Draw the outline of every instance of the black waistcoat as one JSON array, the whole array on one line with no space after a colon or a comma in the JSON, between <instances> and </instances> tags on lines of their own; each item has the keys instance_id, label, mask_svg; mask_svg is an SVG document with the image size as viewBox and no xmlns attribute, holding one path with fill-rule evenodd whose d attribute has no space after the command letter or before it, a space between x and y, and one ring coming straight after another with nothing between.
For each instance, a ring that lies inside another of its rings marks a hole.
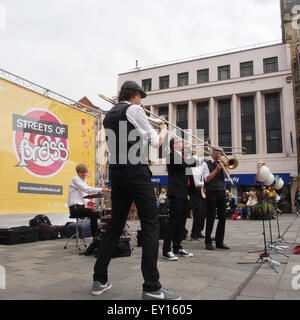
<instances>
[{"instance_id":1,"label":"black waistcoat","mask_svg":"<svg viewBox=\"0 0 300 320\"><path fill-rule=\"evenodd\" d=\"M142 141L138 135L134 134L132 130L136 129L128 120L126 116L126 112L130 105L129 103L122 102L113 107L106 115L103 121L104 126L107 139L107 143L110 154L109 164L110 168L122 166L141 165L147 165L147 158L144 153L146 152L143 146Z\"/></svg>"},{"instance_id":2,"label":"black waistcoat","mask_svg":"<svg viewBox=\"0 0 300 320\"><path fill-rule=\"evenodd\" d=\"M223 169L216 174L216 175L209 183L205 182L205 186L206 190L225 190L226 188L225 179ZM216 164L210 160L206 162L209 169L210 173L215 170L215 169L217 166L217 164Z\"/></svg>"}]
</instances>

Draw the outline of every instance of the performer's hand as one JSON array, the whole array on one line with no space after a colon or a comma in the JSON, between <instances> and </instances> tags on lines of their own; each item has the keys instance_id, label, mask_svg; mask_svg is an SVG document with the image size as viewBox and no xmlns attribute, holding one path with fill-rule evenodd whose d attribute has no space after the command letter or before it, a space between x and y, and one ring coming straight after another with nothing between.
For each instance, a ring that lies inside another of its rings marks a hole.
<instances>
[{"instance_id":1,"label":"performer's hand","mask_svg":"<svg viewBox=\"0 0 300 320\"><path fill-rule=\"evenodd\" d=\"M106 187L102 188L102 192L104 193L108 193L111 192L111 189Z\"/></svg>"},{"instance_id":2,"label":"performer's hand","mask_svg":"<svg viewBox=\"0 0 300 320\"><path fill-rule=\"evenodd\" d=\"M219 162L216 168L218 172L219 171L223 169L223 168L221 163Z\"/></svg>"}]
</instances>

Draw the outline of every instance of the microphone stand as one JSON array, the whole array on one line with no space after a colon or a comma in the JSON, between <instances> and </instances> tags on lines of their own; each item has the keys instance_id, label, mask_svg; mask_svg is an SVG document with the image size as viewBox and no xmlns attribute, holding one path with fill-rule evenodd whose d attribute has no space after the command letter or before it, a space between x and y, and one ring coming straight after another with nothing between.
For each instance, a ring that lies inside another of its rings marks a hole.
<instances>
[{"instance_id":1,"label":"microphone stand","mask_svg":"<svg viewBox=\"0 0 300 320\"><path fill-rule=\"evenodd\" d=\"M270 241L267 247L269 250L273 250L273 248L275 252L284 255L285 257L289 257L288 255L284 254L284 253L280 251L284 249L282 247L278 247L277 244L279 243L278 239L274 241L273 242L272 236L271 219L269 211L269 200L267 200L267 212L269 220L270 236ZM277 225L279 231L278 216L277 207L275 199L274 200L274 205L276 213L277 219Z\"/></svg>"},{"instance_id":2,"label":"microphone stand","mask_svg":"<svg viewBox=\"0 0 300 320\"><path fill-rule=\"evenodd\" d=\"M273 241L272 233L271 220L269 209L269 201L267 197L265 197L266 203L267 204L266 211L268 218L269 222L270 240L268 244L266 246L266 250L274 250L275 253L278 253L283 255L286 257L288 257L289 256L280 251L284 249L282 248L277 246L278 242L277 240L275 241ZM260 252L260 250L258 251L251 251L247 253L253 253ZM262 215L263 225L264 223L264 212ZM265 234L265 231L264 232ZM265 238L265 235L264 236Z\"/></svg>"},{"instance_id":3,"label":"microphone stand","mask_svg":"<svg viewBox=\"0 0 300 320\"><path fill-rule=\"evenodd\" d=\"M275 207L276 217L277 223L277 227L278 233L277 238L273 243L272 241L272 245L274 245L274 248L276 252L281 254L287 257L290 257L287 255L283 253L278 250L284 251L283 250L289 247L287 246L281 246L279 245L283 243L287 243L287 241L280 235L279 218L278 205L276 200L274 201Z\"/></svg>"}]
</instances>

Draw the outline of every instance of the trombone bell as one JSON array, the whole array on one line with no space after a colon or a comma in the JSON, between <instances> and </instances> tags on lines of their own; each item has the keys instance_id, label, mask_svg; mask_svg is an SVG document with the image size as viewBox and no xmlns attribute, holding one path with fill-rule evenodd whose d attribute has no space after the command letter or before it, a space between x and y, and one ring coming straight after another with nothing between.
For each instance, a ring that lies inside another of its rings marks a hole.
<instances>
[{"instance_id":1,"label":"trombone bell","mask_svg":"<svg viewBox=\"0 0 300 320\"><path fill-rule=\"evenodd\" d=\"M227 165L230 170L234 169L238 167L238 160L235 158L229 158L227 162Z\"/></svg>"}]
</instances>

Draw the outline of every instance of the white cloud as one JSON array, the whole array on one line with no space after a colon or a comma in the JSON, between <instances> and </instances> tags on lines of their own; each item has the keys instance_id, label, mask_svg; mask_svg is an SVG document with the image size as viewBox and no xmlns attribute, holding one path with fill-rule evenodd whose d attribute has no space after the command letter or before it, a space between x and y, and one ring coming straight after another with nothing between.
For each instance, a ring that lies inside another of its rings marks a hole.
<instances>
[{"instance_id":1,"label":"white cloud","mask_svg":"<svg viewBox=\"0 0 300 320\"><path fill-rule=\"evenodd\" d=\"M179 0L154 0L150 1L132 0L113 0L109 2L102 0L0 0L0 4L6 8L6 30L0 30L0 67L71 98L78 99L84 96L92 97L101 107L104 102L97 98L98 91L109 96L116 95L117 74L135 68L135 60L139 60L139 66L145 66L221 50L279 39L281 35L279 2L274 0L221 0L209 1L189 0L184 2Z\"/></svg>"}]
</instances>

